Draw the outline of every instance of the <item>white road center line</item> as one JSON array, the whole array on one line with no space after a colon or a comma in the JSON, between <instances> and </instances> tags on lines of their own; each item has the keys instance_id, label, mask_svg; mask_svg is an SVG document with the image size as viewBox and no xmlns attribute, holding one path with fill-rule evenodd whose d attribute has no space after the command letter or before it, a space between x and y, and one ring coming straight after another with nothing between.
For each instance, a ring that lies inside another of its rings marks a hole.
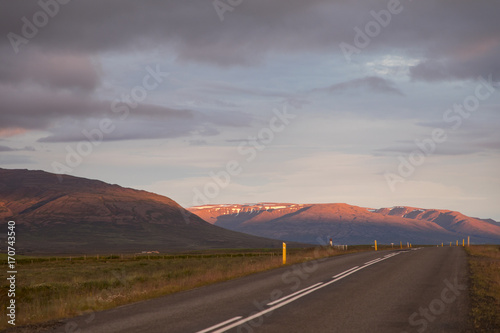
<instances>
[{"instance_id":1,"label":"white road center line","mask_svg":"<svg viewBox=\"0 0 500 333\"><path fill-rule=\"evenodd\" d=\"M356 266L354 267L349 269L345 271L334 276L332 277L335 278L336 278L349 272L359 267L360 266Z\"/></svg>"},{"instance_id":2,"label":"white road center line","mask_svg":"<svg viewBox=\"0 0 500 333\"><path fill-rule=\"evenodd\" d=\"M240 316L237 316L237 317L232 318L223 322L210 327L201 331L196 332L198 333L206 333L218 328L225 325L235 321L244 317Z\"/></svg>"},{"instance_id":3,"label":"white road center line","mask_svg":"<svg viewBox=\"0 0 500 333\"><path fill-rule=\"evenodd\" d=\"M344 278L352 274L369 266L389 258L400 253L398 252L393 255L377 259L367 263L363 266L351 269L351 270L344 272L345 274L333 279L325 283L319 283L314 285L293 294L300 293L291 298L292 295L287 296L288 299L282 299L278 300L279 303L267 309L261 311L245 318L241 317L236 317L224 322L211 327L211 328L196 333L203 333L208 332L213 329L218 328L225 324L229 324L228 325L210 333L222 333L232 328L236 327L249 321L255 318L262 316L267 313L271 312L292 302L307 295L327 286ZM240 318L244 318L235 322L233 321Z\"/></svg>"},{"instance_id":4,"label":"white road center line","mask_svg":"<svg viewBox=\"0 0 500 333\"><path fill-rule=\"evenodd\" d=\"M384 259L385 258L379 258L375 259L371 261L364 263L365 265L375 263Z\"/></svg>"},{"instance_id":5,"label":"white road center line","mask_svg":"<svg viewBox=\"0 0 500 333\"><path fill-rule=\"evenodd\" d=\"M285 300L303 292L320 285L324 283L322 282L321 282L311 286L298 291L286 296L274 301L267 304L269 306L271 306Z\"/></svg>"}]
</instances>

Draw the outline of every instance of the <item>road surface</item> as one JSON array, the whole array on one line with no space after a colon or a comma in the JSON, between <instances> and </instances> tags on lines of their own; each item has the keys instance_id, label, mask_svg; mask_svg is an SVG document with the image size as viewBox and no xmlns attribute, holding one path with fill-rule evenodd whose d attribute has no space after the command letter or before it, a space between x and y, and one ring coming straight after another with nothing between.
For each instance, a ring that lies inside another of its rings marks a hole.
<instances>
[{"instance_id":1,"label":"road surface","mask_svg":"<svg viewBox=\"0 0 500 333\"><path fill-rule=\"evenodd\" d=\"M465 251L459 247L434 247L396 251L376 251L339 256L277 269L148 301L141 302L67 320L66 323L49 332L86 332L99 333L128 332L209 333L232 332L385 332L459 332L465 330L467 323L468 303L467 280Z\"/></svg>"}]
</instances>

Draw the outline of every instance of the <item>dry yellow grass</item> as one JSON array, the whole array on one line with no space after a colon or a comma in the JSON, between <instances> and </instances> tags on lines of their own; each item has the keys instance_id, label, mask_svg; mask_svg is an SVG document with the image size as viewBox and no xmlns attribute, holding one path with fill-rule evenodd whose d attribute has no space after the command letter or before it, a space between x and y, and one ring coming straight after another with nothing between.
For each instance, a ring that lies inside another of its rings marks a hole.
<instances>
[{"instance_id":1,"label":"dry yellow grass","mask_svg":"<svg viewBox=\"0 0 500 333\"><path fill-rule=\"evenodd\" d=\"M466 248L468 256L470 279L471 286L470 291L471 310L470 315L474 332L500 332L500 246L496 245L478 245Z\"/></svg>"},{"instance_id":2,"label":"dry yellow grass","mask_svg":"<svg viewBox=\"0 0 500 333\"><path fill-rule=\"evenodd\" d=\"M39 259L23 259L18 261L17 287L16 296L17 307L16 326L46 322L52 320L74 316L87 312L102 310L137 301L169 294L282 266L282 258L280 252L252 252L244 253L227 251L217 253L181 256L156 256L137 258L132 257L94 258L69 258L48 261L47 258ZM321 248L297 250L290 250L287 259L287 264L292 264L333 255L369 249L369 247L358 247L347 251L335 251L329 248ZM6 296L7 284L3 282L0 304L5 304L8 300ZM0 329L10 326L6 323L5 306Z\"/></svg>"}]
</instances>

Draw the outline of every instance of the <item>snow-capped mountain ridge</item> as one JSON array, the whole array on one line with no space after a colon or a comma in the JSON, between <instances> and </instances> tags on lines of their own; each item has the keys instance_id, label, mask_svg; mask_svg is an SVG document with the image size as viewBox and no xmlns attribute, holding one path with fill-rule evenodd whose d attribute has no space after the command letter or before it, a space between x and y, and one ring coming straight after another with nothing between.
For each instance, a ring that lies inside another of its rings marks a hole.
<instances>
[{"instance_id":1,"label":"snow-capped mountain ridge","mask_svg":"<svg viewBox=\"0 0 500 333\"><path fill-rule=\"evenodd\" d=\"M406 206L397 206L379 209L354 206L341 203L321 204L262 203L257 204L207 205L199 207L192 207L188 209L208 222L222 227L261 236L272 237L288 240L307 242L313 242L320 238L331 237L339 239L342 243L365 243L375 239L382 241L394 242L414 237L415 241L423 244L437 242L450 242L469 236L477 242L483 242L500 243L500 224L493 223L470 217L455 211L435 209L428 209Z\"/></svg>"}]
</instances>

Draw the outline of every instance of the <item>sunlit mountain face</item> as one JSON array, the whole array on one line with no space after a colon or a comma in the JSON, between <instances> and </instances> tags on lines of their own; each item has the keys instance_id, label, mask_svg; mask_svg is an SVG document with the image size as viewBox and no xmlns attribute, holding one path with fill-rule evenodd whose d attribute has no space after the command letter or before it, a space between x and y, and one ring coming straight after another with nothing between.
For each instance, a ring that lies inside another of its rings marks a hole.
<instances>
[{"instance_id":1,"label":"sunlit mountain face","mask_svg":"<svg viewBox=\"0 0 500 333\"><path fill-rule=\"evenodd\" d=\"M365 244L378 240L379 242L392 243L408 242L424 244L447 244L469 238L474 243L500 243L500 224L466 216L456 211L418 208L402 206L378 209L361 207L345 204L301 204L279 203L260 203L241 205L211 205L199 206L188 208L192 213L215 225L256 235L279 238L287 240L320 243L324 243L331 237L336 243L349 244Z\"/></svg>"},{"instance_id":2,"label":"sunlit mountain face","mask_svg":"<svg viewBox=\"0 0 500 333\"><path fill-rule=\"evenodd\" d=\"M216 248L246 248L281 247L281 241L261 238L224 229L210 224L186 210L169 198L152 193L109 184L100 181L70 176L60 176L42 171L16 170L0 169L0 217L2 225L11 220L15 221L17 240L16 247L21 254L70 253L135 253L143 251L185 251Z\"/></svg>"}]
</instances>

